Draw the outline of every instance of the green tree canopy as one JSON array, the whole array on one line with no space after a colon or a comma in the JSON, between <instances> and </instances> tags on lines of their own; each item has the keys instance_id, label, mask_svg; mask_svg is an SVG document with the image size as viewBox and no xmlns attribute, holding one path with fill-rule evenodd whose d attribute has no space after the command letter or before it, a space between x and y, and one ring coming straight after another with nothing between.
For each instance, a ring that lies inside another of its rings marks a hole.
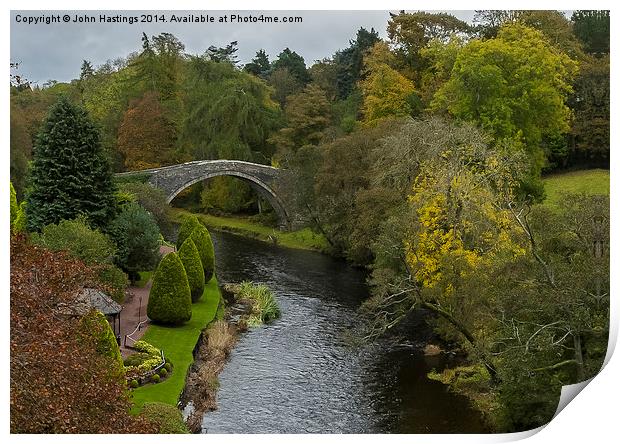
<instances>
[{"instance_id":1,"label":"green tree canopy","mask_svg":"<svg viewBox=\"0 0 620 444\"><path fill-rule=\"evenodd\" d=\"M98 131L83 109L70 103L66 98L61 98L51 109L41 131L36 140L30 178L30 190L27 195L28 229L38 231L44 226L65 219L72 219L83 213L95 227L103 227L111 220L115 213L114 188L108 159L102 149Z\"/></svg>"},{"instance_id":2,"label":"green tree canopy","mask_svg":"<svg viewBox=\"0 0 620 444\"><path fill-rule=\"evenodd\" d=\"M475 40L466 45L458 54L449 80L439 89L432 103L434 110L445 109L457 118L475 122L491 133L497 140L506 139L522 140L528 149L535 172L540 170L545 160L541 145L544 135L567 132L569 128L570 111L566 104L567 98L572 90L571 83L578 67L575 62L549 44L541 32L518 24L509 24L501 28L496 38L485 40Z\"/></svg>"}]
</instances>

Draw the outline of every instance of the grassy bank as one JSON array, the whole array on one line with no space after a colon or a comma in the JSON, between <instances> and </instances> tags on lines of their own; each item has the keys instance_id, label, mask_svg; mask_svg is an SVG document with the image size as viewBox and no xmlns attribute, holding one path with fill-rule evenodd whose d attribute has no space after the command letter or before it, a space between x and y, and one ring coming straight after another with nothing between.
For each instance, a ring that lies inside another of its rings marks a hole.
<instances>
[{"instance_id":1,"label":"grassy bank","mask_svg":"<svg viewBox=\"0 0 620 444\"><path fill-rule=\"evenodd\" d=\"M176 406L180 395L183 389L187 372L193 361L193 351L202 330L215 318L220 302L220 294L215 276L207 285L200 300L192 305L192 315L191 320L182 326L174 327L168 327L157 325L150 325L144 335L142 339L163 350L167 358L171 360L174 367L171 376L160 383L146 385L133 390L134 413L140 411L146 402L161 402Z\"/></svg>"},{"instance_id":2,"label":"grassy bank","mask_svg":"<svg viewBox=\"0 0 620 444\"><path fill-rule=\"evenodd\" d=\"M308 228L296 231L286 232L241 218L216 216L194 213L209 229L236 234L266 242L273 243L289 248L311 250L325 252L328 248L328 243L322 235L314 233ZM180 209L173 209L173 216L176 221L180 221L183 214L188 214L188 211Z\"/></svg>"},{"instance_id":3,"label":"grassy bank","mask_svg":"<svg viewBox=\"0 0 620 444\"><path fill-rule=\"evenodd\" d=\"M551 175L544 178L546 195L545 204L553 206L557 206L564 194L569 193L604 194L609 195L610 191L610 170L594 169L592 170L585 170Z\"/></svg>"}]
</instances>

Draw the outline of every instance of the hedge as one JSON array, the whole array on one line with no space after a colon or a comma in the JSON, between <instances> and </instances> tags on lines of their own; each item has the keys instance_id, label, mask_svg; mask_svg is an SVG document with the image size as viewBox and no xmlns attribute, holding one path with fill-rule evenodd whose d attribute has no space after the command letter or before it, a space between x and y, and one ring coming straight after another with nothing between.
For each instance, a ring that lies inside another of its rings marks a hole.
<instances>
[{"instance_id":1,"label":"hedge","mask_svg":"<svg viewBox=\"0 0 620 444\"><path fill-rule=\"evenodd\" d=\"M186 273L182 262L176 253L171 252L162 259L155 272L147 306L147 315L152 321L164 324L181 324L187 321L191 318L192 310L191 306L192 302L190 289Z\"/></svg>"},{"instance_id":2,"label":"hedge","mask_svg":"<svg viewBox=\"0 0 620 444\"><path fill-rule=\"evenodd\" d=\"M191 237L184 241L178 253L186 272L191 293L192 302L198 301L202 295L205 285L205 276L199 252Z\"/></svg>"},{"instance_id":3,"label":"hedge","mask_svg":"<svg viewBox=\"0 0 620 444\"><path fill-rule=\"evenodd\" d=\"M151 402L144 405L143 415L150 421L158 425L160 435L161 434L185 434L190 433L182 417L182 415L179 409L171 405L159 402Z\"/></svg>"}]
</instances>

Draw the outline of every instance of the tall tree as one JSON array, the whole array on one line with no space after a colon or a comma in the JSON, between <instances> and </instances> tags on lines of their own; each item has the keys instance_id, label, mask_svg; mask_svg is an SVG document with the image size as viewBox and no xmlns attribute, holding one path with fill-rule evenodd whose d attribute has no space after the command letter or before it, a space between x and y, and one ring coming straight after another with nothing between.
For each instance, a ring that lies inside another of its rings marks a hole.
<instances>
[{"instance_id":1,"label":"tall tree","mask_svg":"<svg viewBox=\"0 0 620 444\"><path fill-rule=\"evenodd\" d=\"M310 77L306 68L306 65L303 57L286 47L278 56L272 65L273 70L277 70L283 68L287 68L291 74L295 78L304 85L310 81Z\"/></svg>"},{"instance_id":2,"label":"tall tree","mask_svg":"<svg viewBox=\"0 0 620 444\"><path fill-rule=\"evenodd\" d=\"M338 98L345 99L350 95L363 75L363 57L366 51L373 47L380 39L378 34L373 28L369 31L362 27L357 31L355 40L350 40L349 47L334 54L333 61L336 67Z\"/></svg>"},{"instance_id":3,"label":"tall tree","mask_svg":"<svg viewBox=\"0 0 620 444\"><path fill-rule=\"evenodd\" d=\"M244 71L248 72L254 75L263 79L267 79L271 70L271 64L268 57L266 53L263 49L260 49L252 60L243 67Z\"/></svg>"},{"instance_id":4,"label":"tall tree","mask_svg":"<svg viewBox=\"0 0 620 444\"><path fill-rule=\"evenodd\" d=\"M579 10L574 12L571 18L575 35L582 41L587 52L598 55L609 54L610 48L610 26L609 11L599 10Z\"/></svg>"},{"instance_id":5,"label":"tall tree","mask_svg":"<svg viewBox=\"0 0 620 444\"><path fill-rule=\"evenodd\" d=\"M206 54L209 59L215 62L224 62L229 63L236 67L238 60L236 54L238 50L237 46L239 42L234 41L223 47L217 47L212 45L206 50Z\"/></svg>"},{"instance_id":6,"label":"tall tree","mask_svg":"<svg viewBox=\"0 0 620 444\"><path fill-rule=\"evenodd\" d=\"M364 59L366 77L360 83L364 99L363 106L364 122L370 123L386 117L400 117L412 115L413 109L414 86L412 82L389 65L393 63L394 57L386 43L377 43Z\"/></svg>"},{"instance_id":7,"label":"tall tree","mask_svg":"<svg viewBox=\"0 0 620 444\"><path fill-rule=\"evenodd\" d=\"M220 158L258 161L262 163L269 163L274 148L266 141L277 121L278 107L270 98L271 90L263 81L249 74L234 68L231 64L214 62L203 57L192 57L188 67L185 106L189 111L183 127L182 146L197 159L215 159Z\"/></svg>"},{"instance_id":8,"label":"tall tree","mask_svg":"<svg viewBox=\"0 0 620 444\"><path fill-rule=\"evenodd\" d=\"M107 157L102 149L98 131L84 109L72 104L65 98L61 98L51 109L34 145L32 166L30 178L30 186L27 196L28 229L39 231L44 225L74 218L81 214L85 215L94 226L104 227L115 214L114 186Z\"/></svg>"},{"instance_id":9,"label":"tall tree","mask_svg":"<svg viewBox=\"0 0 620 444\"><path fill-rule=\"evenodd\" d=\"M280 158L285 157L288 153L293 152L303 145L317 145L322 139L324 130L328 127L330 120L330 106L323 90L319 86L310 83L303 91L288 98L285 110L287 125L271 138L271 142L277 145Z\"/></svg>"},{"instance_id":10,"label":"tall tree","mask_svg":"<svg viewBox=\"0 0 620 444\"><path fill-rule=\"evenodd\" d=\"M285 107L288 96L295 94L302 90L304 86L304 84L298 80L295 76L293 76L288 68L282 67L271 71L268 79L269 85L273 87L273 98L279 103L281 108Z\"/></svg>"},{"instance_id":11,"label":"tall tree","mask_svg":"<svg viewBox=\"0 0 620 444\"><path fill-rule=\"evenodd\" d=\"M574 61L550 45L541 32L516 23L502 26L496 38L483 41L475 40L466 45L458 54L450 78L435 95L432 105L435 109L445 109L458 118L475 122L487 130L498 140L509 138L525 143L531 158L533 187L545 160L541 144L545 135L568 132L570 111L566 104L567 98L572 90L571 83L578 67ZM526 192L536 192L532 189Z\"/></svg>"},{"instance_id":12,"label":"tall tree","mask_svg":"<svg viewBox=\"0 0 620 444\"><path fill-rule=\"evenodd\" d=\"M142 98L131 103L125 113L118 132L117 150L123 155L125 167L129 170L139 170L175 163L175 153L176 137L174 125L166 118L156 92L147 92Z\"/></svg>"}]
</instances>

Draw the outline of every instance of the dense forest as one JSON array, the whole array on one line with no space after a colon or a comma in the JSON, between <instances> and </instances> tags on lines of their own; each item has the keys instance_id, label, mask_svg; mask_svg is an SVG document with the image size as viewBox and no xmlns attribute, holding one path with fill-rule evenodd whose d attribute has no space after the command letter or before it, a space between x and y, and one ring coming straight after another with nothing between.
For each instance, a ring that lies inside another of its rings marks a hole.
<instances>
[{"instance_id":1,"label":"dense forest","mask_svg":"<svg viewBox=\"0 0 620 444\"><path fill-rule=\"evenodd\" d=\"M291 47L272 57L261 50L244 66L237 60L237 41L223 47L209 46L202 54L187 54L183 43L172 34L143 35L141 50L98 66L84 59L79 77L66 84L52 81L37 87L21 77L16 65L11 78L11 179L18 199L33 205L30 172L34 147L50 107L60 99L85 109L99 131L103 147L115 172L131 171L204 159L238 159L290 169L296 177L290 188L313 230L325 237L331 253L368 269L374 296L361 306L367 321L359 330L366 340L382 335L406 319L415 308L433 313L434 328L447 343L467 356L468 365L432 376L471 398L496 430L511 431L540 426L553 416L561 386L594 376L602 364L607 344L609 276L609 196L567 195L555 205L545 205L544 174L573 169L608 168L610 152L609 13L600 11L575 11L569 19L557 11L477 11L472 25L447 13L403 12L389 16L386 41L374 29L361 29L335 54L309 64ZM258 198L249 186L233 178L218 178L188 188L176 201L193 209L218 214L256 214ZM34 231L63 218L39 223L31 217L28 222Z\"/></svg>"}]
</instances>

